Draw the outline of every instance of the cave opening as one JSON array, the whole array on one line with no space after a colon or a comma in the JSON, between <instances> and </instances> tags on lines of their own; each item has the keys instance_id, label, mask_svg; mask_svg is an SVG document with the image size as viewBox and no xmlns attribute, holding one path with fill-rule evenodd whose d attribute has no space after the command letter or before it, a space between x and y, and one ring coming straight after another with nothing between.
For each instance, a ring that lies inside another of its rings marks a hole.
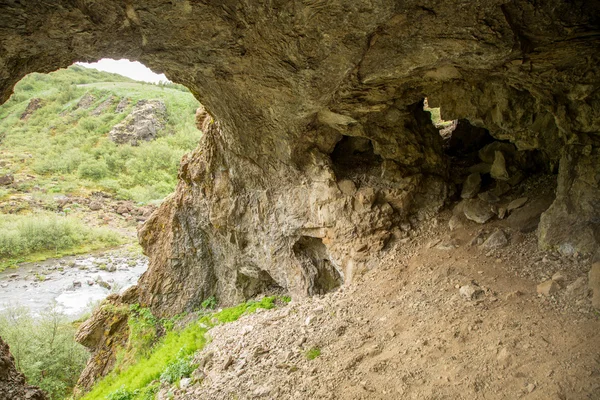
<instances>
[{"instance_id":1,"label":"cave opening","mask_svg":"<svg viewBox=\"0 0 600 400\"><path fill-rule=\"evenodd\" d=\"M338 180L343 179L350 179L356 182L363 181L366 176L378 176L381 171L381 166L383 161L382 157L375 153L372 141L366 137L349 136L343 135L335 146L333 151L330 155L332 162L334 172Z\"/></svg>"},{"instance_id":2,"label":"cave opening","mask_svg":"<svg viewBox=\"0 0 600 400\"><path fill-rule=\"evenodd\" d=\"M296 258L302 266L306 277L308 281L308 291L310 295L321 295L337 290L343 283L343 278L342 274L330 258L326 247L322 239L308 236L303 236L293 245L293 251Z\"/></svg>"},{"instance_id":3,"label":"cave opening","mask_svg":"<svg viewBox=\"0 0 600 400\"><path fill-rule=\"evenodd\" d=\"M236 281L236 288L240 289L245 299L251 299L259 295L280 295L286 292L284 288L276 282L268 272L264 270L260 270L247 273L241 272L237 274Z\"/></svg>"}]
</instances>

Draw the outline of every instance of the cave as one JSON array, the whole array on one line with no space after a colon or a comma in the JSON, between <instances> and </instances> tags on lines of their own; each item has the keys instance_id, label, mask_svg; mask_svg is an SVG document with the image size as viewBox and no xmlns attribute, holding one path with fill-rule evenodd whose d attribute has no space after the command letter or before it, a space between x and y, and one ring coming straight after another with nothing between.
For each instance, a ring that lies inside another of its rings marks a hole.
<instances>
[{"instance_id":1,"label":"cave","mask_svg":"<svg viewBox=\"0 0 600 400\"><path fill-rule=\"evenodd\" d=\"M313 237L303 236L293 245L293 251L296 258L303 267L305 275L309 281L309 293L315 295L322 295L335 290L343 284L343 278L338 269L330 259L326 247L321 239Z\"/></svg>"},{"instance_id":2,"label":"cave","mask_svg":"<svg viewBox=\"0 0 600 400\"><path fill-rule=\"evenodd\" d=\"M237 274L235 285L242 293L243 298L247 299L251 299L259 295L273 295L285 293L285 289L280 286L271 276L268 272L263 270L255 271L253 270L252 272L240 273Z\"/></svg>"},{"instance_id":3,"label":"cave","mask_svg":"<svg viewBox=\"0 0 600 400\"><path fill-rule=\"evenodd\" d=\"M341 140L336 144L333 151L330 156L333 164L333 169L338 180L343 179L350 179L356 182L363 180L365 176L374 175L380 175L381 171L382 158L378 155L374 153L373 144L368 138L360 137L342 136Z\"/></svg>"},{"instance_id":4,"label":"cave","mask_svg":"<svg viewBox=\"0 0 600 400\"><path fill-rule=\"evenodd\" d=\"M456 12L457 2L443 2L424 7L417 2L397 3L388 0L366 6L360 2L340 0L319 4L281 4L202 2L150 0L142 5L110 1L36 3L10 2L0 5L0 100L7 101L15 84L29 72L49 72L80 61L89 62L105 57L134 59L190 89L212 117L199 147L182 160L177 190L144 225L138 237L151 259L149 271L140 281L140 299L162 317L182 312L197 293L215 293L222 301L239 302L239 291L230 289L231 272L250 264L288 278L283 286L308 295L311 286L288 271L296 256L286 244L289 237L303 236L306 230L328 231L327 249L333 258L345 261L339 268L368 265L369 252L360 251L366 243L379 243L397 225L384 202L390 203L396 216L409 217L423 209L422 218L432 217L447 200L450 165L441 137L422 108L425 96L431 107L440 107L448 120L466 121L525 152L539 152L550 169L558 172L555 202L542 216L538 235L540 248L592 254L598 250L599 191L597 185L600 133L598 74L599 57L597 36L599 5L592 1L535 3L518 0L502 5L489 1L461 5L461 12ZM377 183L346 185L344 196L356 196L356 200L342 200L337 175L380 171ZM190 279L173 286L166 277L183 275L193 278L208 263L214 270L215 280ZM241 249L226 241L232 231L244 232L247 241Z\"/></svg>"}]
</instances>

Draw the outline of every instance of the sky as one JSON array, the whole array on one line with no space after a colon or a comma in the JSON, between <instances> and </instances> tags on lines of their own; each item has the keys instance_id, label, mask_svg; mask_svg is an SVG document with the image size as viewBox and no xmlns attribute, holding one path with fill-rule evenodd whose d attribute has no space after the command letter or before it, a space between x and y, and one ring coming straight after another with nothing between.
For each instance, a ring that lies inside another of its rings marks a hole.
<instances>
[{"instance_id":1,"label":"sky","mask_svg":"<svg viewBox=\"0 0 600 400\"><path fill-rule=\"evenodd\" d=\"M169 82L164 74L157 74L153 72L148 68L139 62L135 61L130 61L126 59L115 60L113 59L102 59L94 63L76 63L79 65L90 68L94 68L103 71L115 73L140 81L143 81L157 83L160 81L164 81Z\"/></svg>"}]
</instances>

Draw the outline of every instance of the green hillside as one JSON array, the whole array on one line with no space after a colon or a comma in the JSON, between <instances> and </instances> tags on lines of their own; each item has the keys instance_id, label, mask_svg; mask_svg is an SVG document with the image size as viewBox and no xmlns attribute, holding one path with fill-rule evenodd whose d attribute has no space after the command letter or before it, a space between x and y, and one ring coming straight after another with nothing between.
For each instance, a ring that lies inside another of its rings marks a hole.
<instances>
[{"instance_id":1,"label":"green hillside","mask_svg":"<svg viewBox=\"0 0 600 400\"><path fill-rule=\"evenodd\" d=\"M98 190L111 194L114 198L133 200L139 203L159 201L174 190L178 166L182 155L195 147L202 133L196 129L194 116L199 103L185 87L173 84L161 85L138 82L122 76L77 66L71 67L48 74L30 74L18 83L12 96L0 109L0 175L13 174L16 182L9 186L0 186L0 201L16 194L34 191L50 195L61 194L76 194L81 195ZM139 100L160 100L167 106L165 128L159 131L156 139L136 146L115 143L109 139L108 132L131 112ZM28 107L33 111L24 116ZM121 105L120 112L115 111Z\"/></svg>"}]
</instances>

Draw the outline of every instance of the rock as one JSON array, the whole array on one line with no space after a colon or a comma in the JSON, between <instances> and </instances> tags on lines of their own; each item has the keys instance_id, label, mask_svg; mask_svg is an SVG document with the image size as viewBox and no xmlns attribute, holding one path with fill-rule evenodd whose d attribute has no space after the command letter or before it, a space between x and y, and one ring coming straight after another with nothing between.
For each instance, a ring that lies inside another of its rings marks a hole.
<instances>
[{"instance_id":1,"label":"rock","mask_svg":"<svg viewBox=\"0 0 600 400\"><path fill-rule=\"evenodd\" d=\"M464 214L460 215L453 215L448 222L449 228L451 231L455 231L455 230L463 227L464 225L464 218L465 220Z\"/></svg>"},{"instance_id":2,"label":"rock","mask_svg":"<svg viewBox=\"0 0 600 400\"><path fill-rule=\"evenodd\" d=\"M339 189L346 195L349 196L354 196L354 193L355 195L357 189L355 183L350 180L347 179L339 181L338 184Z\"/></svg>"},{"instance_id":3,"label":"rock","mask_svg":"<svg viewBox=\"0 0 600 400\"><path fill-rule=\"evenodd\" d=\"M600 262L594 262L589 272L588 277L588 285L590 290L592 290L593 295L592 300L592 304L596 309L600 309Z\"/></svg>"},{"instance_id":4,"label":"rock","mask_svg":"<svg viewBox=\"0 0 600 400\"><path fill-rule=\"evenodd\" d=\"M463 184L461 194L461 198L466 199L470 199L476 196L480 189L481 185L481 177L479 173L471 173L467 178Z\"/></svg>"},{"instance_id":5,"label":"rock","mask_svg":"<svg viewBox=\"0 0 600 400\"><path fill-rule=\"evenodd\" d=\"M492 164L496 161L497 153L498 152L502 153L502 158L506 158L504 157L509 154L512 159L516 151L516 147L511 143L502 142L498 141L493 142L488 144L479 150L478 154L481 161L488 164Z\"/></svg>"},{"instance_id":6,"label":"rock","mask_svg":"<svg viewBox=\"0 0 600 400\"><path fill-rule=\"evenodd\" d=\"M565 274L561 271L559 271L554 274L553 275L551 279L562 287L565 283L566 282L566 278Z\"/></svg>"},{"instance_id":7,"label":"rock","mask_svg":"<svg viewBox=\"0 0 600 400\"><path fill-rule=\"evenodd\" d=\"M480 193L478 194L478 198L485 202L489 203L490 204L495 204L499 202L500 198L492 191L485 191L487 192Z\"/></svg>"},{"instance_id":8,"label":"rock","mask_svg":"<svg viewBox=\"0 0 600 400\"><path fill-rule=\"evenodd\" d=\"M483 163L479 163L477 164L472 166L468 168L468 172L470 173L489 174L491 170L491 164Z\"/></svg>"},{"instance_id":9,"label":"rock","mask_svg":"<svg viewBox=\"0 0 600 400\"><path fill-rule=\"evenodd\" d=\"M484 296L484 292L479 286L471 285L473 284L469 284L467 285L461 286L459 290L460 295L466 299L471 301L480 299Z\"/></svg>"},{"instance_id":10,"label":"rock","mask_svg":"<svg viewBox=\"0 0 600 400\"><path fill-rule=\"evenodd\" d=\"M97 211L102 209L102 203L98 201L91 201L88 207L89 207L89 209L93 211Z\"/></svg>"},{"instance_id":11,"label":"rock","mask_svg":"<svg viewBox=\"0 0 600 400\"><path fill-rule=\"evenodd\" d=\"M573 282L567 286L565 292L567 296L574 298L585 297L588 291L588 285L586 277L579 277Z\"/></svg>"},{"instance_id":12,"label":"rock","mask_svg":"<svg viewBox=\"0 0 600 400\"><path fill-rule=\"evenodd\" d=\"M509 217L504 220L502 224L507 227L524 233L533 232L538 226L542 213L548 209L553 200L552 195L545 195L529 202L520 208L513 210Z\"/></svg>"},{"instance_id":13,"label":"rock","mask_svg":"<svg viewBox=\"0 0 600 400\"><path fill-rule=\"evenodd\" d=\"M548 280L537 285L537 293L542 295L548 297L556 293L557 293L560 288L558 284L554 281L552 280Z\"/></svg>"},{"instance_id":14,"label":"rock","mask_svg":"<svg viewBox=\"0 0 600 400\"><path fill-rule=\"evenodd\" d=\"M0 337L0 400L46 400L47 398L43 392L36 387L28 385L24 376L15 365L15 361L11 353L8 345Z\"/></svg>"},{"instance_id":15,"label":"rock","mask_svg":"<svg viewBox=\"0 0 600 400\"><path fill-rule=\"evenodd\" d=\"M547 211L542 215L538 232L538 243L541 248L556 250L566 255L570 255L576 252L583 254L593 254L600 246L600 175L599 171L600 159L600 147L586 150L580 146L574 145L565 147L559 166L557 191L555 200Z\"/></svg>"},{"instance_id":16,"label":"rock","mask_svg":"<svg viewBox=\"0 0 600 400\"><path fill-rule=\"evenodd\" d=\"M35 111L39 109L43 106L43 101L39 98L33 98L29 101L28 105L25 110L20 117L21 120L25 120L29 118L33 113Z\"/></svg>"},{"instance_id":17,"label":"rock","mask_svg":"<svg viewBox=\"0 0 600 400\"><path fill-rule=\"evenodd\" d=\"M155 139L160 131L164 129L166 125L167 112L165 104L159 100L140 100L128 116L120 123L114 126L109 133L110 139L118 144L122 144L127 143L136 146L142 141L149 141Z\"/></svg>"},{"instance_id":18,"label":"rock","mask_svg":"<svg viewBox=\"0 0 600 400\"><path fill-rule=\"evenodd\" d=\"M9 174L5 174L5 175L0 176L0 186L6 186L11 184L14 182L14 178L13 175Z\"/></svg>"},{"instance_id":19,"label":"rock","mask_svg":"<svg viewBox=\"0 0 600 400\"><path fill-rule=\"evenodd\" d=\"M522 197L512 201L508 204L506 208L509 212L515 209L522 207L528 200L528 198L526 197Z\"/></svg>"},{"instance_id":20,"label":"rock","mask_svg":"<svg viewBox=\"0 0 600 400\"><path fill-rule=\"evenodd\" d=\"M181 378L179 382L179 388L184 389L190 386L191 382L191 379L189 378Z\"/></svg>"},{"instance_id":21,"label":"rock","mask_svg":"<svg viewBox=\"0 0 600 400\"><path fill-rule=\"evenodd\" d=\"M505 233L501 229L497 229L489 236L481 246L483 249L488 250L496 249L504 247L508 244L508 240Z\"/></svg>"},{"instance_id":22,"label":"rock","mask_svg":"<svg viewBox=\"0 0 600 400\"><path fill-rule=\"evenodd\" d=\"M490 206L486 203L479 199L469 199L465 200L464 207L464 214L466 218L475 222L482 224L490 220L494 215L494 214L491 210Z\"/></svg>"},{"instance_id":23,"label":"rock","mask_svg":"<svg viewBox=\"0 0 600 400\"><path fill-rule=\"evenodd\" d=\"M116 114L117 113L121 113L124 112L128 105L130 100L127 98L122 98L117 105L115 109Z\"/></svg>"},{"instance_id":24,"label":"rock","mask_svg":"<svg viewBox=\"0 0 600 400\"><path fill-rule=\"evenodd\" d=\"M501 151L495 151L495 158L491 168L490 173L491 177L497 180L507 181L509 179L509 175L506 167L506 163L504 155Z\"/></svg>"},{"instance_id":25,"label":"rock","mask_svg":"<svg viewBox=\"0 0 600 400\"><path fill-rule=\"evenodd\" d=\"M79 101L76 106L76 109L86 109L90 107L93 103L95 101L95 97L91 94L90 93L86 93Z\"/></svg>"}]
</instances>

